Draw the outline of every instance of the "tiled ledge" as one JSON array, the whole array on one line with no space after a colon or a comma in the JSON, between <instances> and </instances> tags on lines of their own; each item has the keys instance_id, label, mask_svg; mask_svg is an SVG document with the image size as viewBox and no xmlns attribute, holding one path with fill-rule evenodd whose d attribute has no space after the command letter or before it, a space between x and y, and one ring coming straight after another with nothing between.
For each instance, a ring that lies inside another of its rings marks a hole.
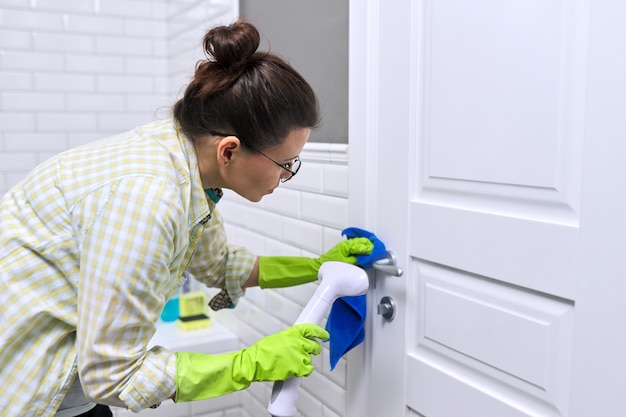
<instances>
[{"instance_id":1,"label":"tiled ledge","mask_svg":"<svg viewBox=\"0 0 626 417\"><path fill-rule=\"evenodd\" d=\"M309 142L305 146L301 155L302 160L306 161L324 163L328 163L347 164L348 160L348 144L318 143L313 143Z\"/></svg>"}]
</instances>

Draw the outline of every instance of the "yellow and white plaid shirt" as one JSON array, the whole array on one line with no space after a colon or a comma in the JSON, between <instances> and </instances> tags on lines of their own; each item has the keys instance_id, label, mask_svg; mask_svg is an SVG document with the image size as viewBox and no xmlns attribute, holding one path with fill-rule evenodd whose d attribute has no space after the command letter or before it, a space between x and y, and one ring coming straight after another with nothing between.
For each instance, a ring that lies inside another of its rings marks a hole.
<instances>
[{"instance_id":1,"label":"yellow and white plaid shirt","mask_svg":"<svg viewBox=\"0 0 626 417\"><path fill-rule=\"evenodd\" d=\"M155 331L155 324L165 303L181 283L182 272L186 269L207 286L225 288L235 303L243 294L242 286L252 270L256 257L242 248L228 247L221 219L202 189L194 146L177 131L173 120L158 121L114 137L62 153L38 167L0 199L0 413L4 416L53 416L78 372L86 395L92 401L138 411L169 398L175 391L175 355L162 347L146 348Z\"/></svg>"}]
</instances>

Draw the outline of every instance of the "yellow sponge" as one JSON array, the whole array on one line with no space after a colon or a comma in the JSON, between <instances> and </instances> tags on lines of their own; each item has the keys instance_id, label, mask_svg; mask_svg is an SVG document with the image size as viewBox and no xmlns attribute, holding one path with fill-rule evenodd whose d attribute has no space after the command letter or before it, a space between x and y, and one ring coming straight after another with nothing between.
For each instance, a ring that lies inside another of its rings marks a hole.
<instances>
[{"instance_id":1,"label":"yellow sponge","mask_svg":"<svg viewBox=\"0 0 626 417\"><path fill-rule=\"evenodd\" d=\"M179 310L180 316L177 320L177 326L182 330L192 330L205 328L211 325L211 322L208 316L206 315L207 309L206 297L204 293L199 291L182 294L179 299Z\"/></svg>"}]
</instances>

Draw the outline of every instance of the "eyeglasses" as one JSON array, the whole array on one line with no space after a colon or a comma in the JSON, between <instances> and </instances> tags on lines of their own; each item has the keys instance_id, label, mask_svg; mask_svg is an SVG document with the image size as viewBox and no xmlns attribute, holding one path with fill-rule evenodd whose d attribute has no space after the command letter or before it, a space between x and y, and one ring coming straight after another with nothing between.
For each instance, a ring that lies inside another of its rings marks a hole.
<instances>
[{"instance_id":1,"label":"eyeglasses","mask_svg":"<svg viewBox=\"0 0 626 417\"><path fill-rule=\"evenodd\" d=\"M247 144L244 145L268 159L276 165L285 170L289 173L289 177L281 177L280 180L283 183L288 181L296 175L299 170L301 166L301 161L299 157L296 157L293 161L286 163L282 164L274 160L262 152ZM229 136L233 136L237 137L237 135L214 131L210 131L209 133L214 136L219 136L224 137Z\"/></svg>"}]
</instances>

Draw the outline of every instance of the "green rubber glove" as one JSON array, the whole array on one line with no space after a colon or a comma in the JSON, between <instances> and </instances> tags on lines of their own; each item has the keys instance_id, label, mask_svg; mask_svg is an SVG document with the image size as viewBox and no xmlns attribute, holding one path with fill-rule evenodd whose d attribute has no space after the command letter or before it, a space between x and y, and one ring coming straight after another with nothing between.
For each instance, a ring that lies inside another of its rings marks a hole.
<instances>
[{"instance_id":1,"label":"green rubber glove","mask_svg":"<svg viewBox=\"0 0 626 417\"><path fill-rule=\"evenodd\" d=\"M330 336L326 330L314 324L298 324L262 339L250 347L237 352L217 355L183 352L176 353L176 391L175 402L185 402L211 398L247 388L252 382L285 380L294 377L301 377L310 375L314 369L311 355L317 355L322 351L319 342L311 338L328 340Z\"/></svg>"},{"instance_id":2,"label":"green rubber glove","mask_svg":"<svg viewBox=\"0 0 626 417\"><path fill-rule=\"evenodd\" d=\"M358 237L351 239L342 241L318 258L287 256L271 256L259 257L259 286L262 288L280 288L303 284L317 280L317 275L319 268L324 262L331 261L340 261L355 265L357 262L355 255L367 255L371 253L374 243L367 238Z\"/></svg>"}]
</instances>

